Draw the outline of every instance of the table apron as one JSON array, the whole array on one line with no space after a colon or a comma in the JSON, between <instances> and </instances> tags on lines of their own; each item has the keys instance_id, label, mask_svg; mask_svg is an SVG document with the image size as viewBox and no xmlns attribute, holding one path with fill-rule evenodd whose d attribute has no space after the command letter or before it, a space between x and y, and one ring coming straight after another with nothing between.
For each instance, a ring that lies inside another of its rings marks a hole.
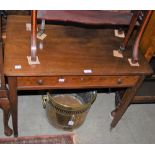
<instances>
[{"instance_id":1,"label":"table apron","mask_svg":"<svg viewBox=\"0 0 155 155\"><path fill-rule=\"evenodd\" d=\"M92 88L110 88L129 87L133 87L136 83L138 79L139 76L43 76L45 77L39 76L35 76L37 77L17 77L17 89L20 90L34 90L53 89L73 89Z\"/></svg>"}]
</instances>

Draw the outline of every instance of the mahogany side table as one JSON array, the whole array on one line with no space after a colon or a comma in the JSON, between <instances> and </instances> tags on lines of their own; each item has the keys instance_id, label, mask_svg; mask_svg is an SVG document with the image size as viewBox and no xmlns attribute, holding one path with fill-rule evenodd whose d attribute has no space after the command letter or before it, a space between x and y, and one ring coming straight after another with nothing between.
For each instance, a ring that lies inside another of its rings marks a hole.
<instances>
[{"instance_id":1,"label":"mahogany side table","mask_svg":"<svg viewBox=\"0 0 155 155\"><path fill-rule=\"evenodd\" d=\"M46 32L47 36L43 41L37 40L39 45L43 48L38 48L38 55L40 64L33 65L29 65L27 58L30 54L31 32L26 30L26 24L31 22L30 16L10 16L8 19L6 31L6 39L4 59L4 73L8 80L9 88L9 94L12 110L12 116L14 135L18 137L18 106L17 91L24 90L37 90L60 89L78 89L101 88L126 88L126 92L125 92L121 103L115 114L110 127L115 127L116 125L123 115L134 96L138 88L145 76L151 74L152 70L142 54L139 55L139 62L140 66L131 66L128 61L128 58L132 57L132 46L127 47L126 51L123 55L123 58L114 57L112 51L119 46L121 39L114 36L112 29L101 29L76 27L72 26L54 25L46 25Z\"/></svg>"}]
</instances>

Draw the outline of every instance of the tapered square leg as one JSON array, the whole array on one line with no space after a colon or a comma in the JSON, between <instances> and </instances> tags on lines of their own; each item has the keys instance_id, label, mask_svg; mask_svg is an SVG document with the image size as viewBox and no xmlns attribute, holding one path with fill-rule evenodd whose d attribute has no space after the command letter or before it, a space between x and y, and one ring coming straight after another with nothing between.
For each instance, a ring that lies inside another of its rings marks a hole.
<instances>
[{"instance_id":1,"label":"tapered square leg","mask_svg":"<svg viewBox=\"0 0 155 155\"><path fill-rule=\"evenodd\" d=\"M11 107L12 120L14 135L16 138L18 135L18 108L17 93L17 82L16 77L8 77L9 91L9 96Z\"/></svg>"},{"instance_id":2,"label":"tapered square leg","mask_svg":"<svg viewBox=\"0 0 155 155\"><path fill-rule=\"evenodd\" d=\"M140 76L135 86L131 88L127 88L127 89L124 93L122 97L122 99L116 108L112 113L113 119L111 124L111 128L114 128L122 117L125 112L132 101L138 90L138 89L142 83L145 77L146 76Z\"/></svg>"}]
</instances>

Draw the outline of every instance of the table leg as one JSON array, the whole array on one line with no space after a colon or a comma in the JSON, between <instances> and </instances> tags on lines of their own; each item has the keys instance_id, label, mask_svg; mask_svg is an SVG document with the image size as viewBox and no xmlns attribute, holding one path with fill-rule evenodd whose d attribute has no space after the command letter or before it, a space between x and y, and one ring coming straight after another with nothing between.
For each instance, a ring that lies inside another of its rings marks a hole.
<instances>
[{"instance_id":1,"label":"table leg","mask_svg":"<svg viewBox=\"0 0 155 155\"><path fill-rule=\"evenodd\" d=\"M16 77L8 77L9 91L9 97L11 105L12 122L13 124L14 136L17 137L18 135L18 108L17 93L17 82Z\"/></svg>"},{"instance_id":2,"label":"table leg","mask_svg":"<svg viewBox=\"0 0 155 155\"><path fill-rule=\"evenodd\" d=\"M0 108L2 108L3 112L3 120L4 128L4 132L6 136L11 136L13 132L13 130L9 127L8 123L11 109L10 108L10 103L8 99L9 98L0 98Z\"/></svg>"},{"instance_id":3,"label":"table leg","mask_svg":"<svg viewBox=\"0 0 155 155\"><path fill-rule=\"evenodd\" d=\"M145 77L144 76L140 76L138 80L137 81L136 85L135 86L131 88L127 88L127 89L124 94L122 98L121 102L116 108L113 112L113 119L111 124L111 128L114 128L117 124L127 109L135 95L138 90L138 89L143 81Z\"/></svg>"}]
</instances>

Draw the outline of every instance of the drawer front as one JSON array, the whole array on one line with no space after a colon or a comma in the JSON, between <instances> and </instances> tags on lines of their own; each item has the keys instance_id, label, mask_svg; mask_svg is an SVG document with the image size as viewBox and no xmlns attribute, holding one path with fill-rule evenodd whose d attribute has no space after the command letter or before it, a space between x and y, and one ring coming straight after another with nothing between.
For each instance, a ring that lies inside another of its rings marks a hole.
<instances>
[{"instance_id":1,"label":"drawer front","mask_svg":"<svg viewBox=\"0 0 155 155\"><path fill-rule=\"evenodd\" d=\"M106 88L125 87L130 87L134 86L138 79L138 76L56 76L54 77L18 77L17 80L18 89L26 90L30 90L35 89L33 90L40 89L60 89L62 88L66 89L77 88Z\"/></svg>"}]
</instances>

